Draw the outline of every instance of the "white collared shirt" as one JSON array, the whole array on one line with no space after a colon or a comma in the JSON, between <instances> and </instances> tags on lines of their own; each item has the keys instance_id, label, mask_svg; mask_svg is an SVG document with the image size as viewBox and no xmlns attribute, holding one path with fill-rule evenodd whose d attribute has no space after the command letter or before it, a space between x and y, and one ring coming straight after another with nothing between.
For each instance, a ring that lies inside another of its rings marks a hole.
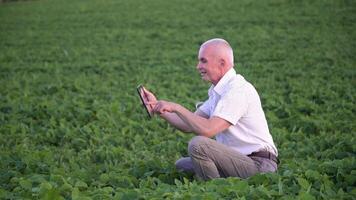
<instances>
[{"instance_id":1,"label":"white collared shirt","mask_svg":"<svg viewBox=\"0 0 356 200\"><path fill-rule=\"evenodd\" d=\"M209 90L209 99L204 102L198 109L210 117L216 116L225 120L232 124L229 128L215 136L217 141L231 147L241 153L245 155L251 154L253 152L265 150L278 155L278 152L275 146L271 135L269 131L264 112L262 108L259 96L254 86L245 80L243 76L236 74L235 70L232 67L219 81L216 86L212 85Z\"/></svg>"}]
</instances>

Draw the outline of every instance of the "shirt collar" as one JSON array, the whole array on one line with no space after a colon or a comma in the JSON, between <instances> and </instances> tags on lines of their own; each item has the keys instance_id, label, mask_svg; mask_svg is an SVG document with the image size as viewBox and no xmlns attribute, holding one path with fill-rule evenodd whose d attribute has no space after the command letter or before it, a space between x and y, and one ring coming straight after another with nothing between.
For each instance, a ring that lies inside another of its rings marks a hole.
<instances>
[{"instance_id":1,"label":"shirt collar","mask_svg":"<svg viewBox=\"0 0 356 200\"><path fill-rule=\"evenodd\" d=\"M226 87L226 85L232 78L236 76L236 72L232 67L230 70L229 69L214 87L213 84L211 88L218 94L221 95L224 91Z\"/></svg>"}]
</instances>

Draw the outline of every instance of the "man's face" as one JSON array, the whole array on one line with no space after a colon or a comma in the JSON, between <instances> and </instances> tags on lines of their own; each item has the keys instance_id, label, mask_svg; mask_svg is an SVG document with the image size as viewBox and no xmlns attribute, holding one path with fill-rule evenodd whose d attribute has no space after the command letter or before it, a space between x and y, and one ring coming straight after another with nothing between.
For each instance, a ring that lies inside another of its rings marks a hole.
<instances>
[{"instance_id":1,"label":"man's face","mask_svg":"<svg viewBox=\"0 0 356 200\"><path fill-rule=\"evenodd\" d=\"M203 80L210 82L215 85L217 84L221 77L221 71L219 65L218 58L216 54L214 56L214 52L212 47L206 46L202 46L199 51L197 69L199 72Z\"/></svg>"}]
</instances>

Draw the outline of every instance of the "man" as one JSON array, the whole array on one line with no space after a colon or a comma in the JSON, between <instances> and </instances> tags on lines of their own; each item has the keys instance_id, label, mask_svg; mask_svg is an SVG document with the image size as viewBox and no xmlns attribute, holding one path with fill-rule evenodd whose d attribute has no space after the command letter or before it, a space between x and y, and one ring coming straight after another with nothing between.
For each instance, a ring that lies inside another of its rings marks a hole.
<instances>
[{"instance_id":1,"label":"man","mask_svg":"<svg viewBox=\"0 0 356 200\"><path fill-rule=\"evenodd\" d=\"M185 157L180 159L175 163L178 170L195 172L197 176L204 180L222 177L235 177L246 178L260 172L273 172L277 170L277 157L278 153L268 129L267 122L261 104L259 96L254 87L233 69L234 64L232 48L224 39L211 39L202 44L199 51L197 69L203 79L212 83L212 85L208 91L209 97L194 113L177 103L160 100L158 101L154 95L145 88L146 104L151 106L151 111L157 114L175 127L184 132L192 132L197 135L190 140L188 147L189 157ZM217 140L211 139L213 136Z\"/></svg>"}]
</instances>

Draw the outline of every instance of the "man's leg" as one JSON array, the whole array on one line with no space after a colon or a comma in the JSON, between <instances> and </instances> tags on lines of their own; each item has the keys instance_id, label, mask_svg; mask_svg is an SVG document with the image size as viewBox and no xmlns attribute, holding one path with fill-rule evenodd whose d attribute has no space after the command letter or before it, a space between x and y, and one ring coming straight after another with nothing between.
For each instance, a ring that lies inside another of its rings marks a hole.
<instances>
[{"instance_id":1,"label":"man's leg","mask_svg":"<svg viewBox=\"0 0 356 200\"><path fill-rule=\"evenodd\" d=\"M196 175L204 180L222 177L235 177L246 178L255 174L259 172L254 161L247 156L240 153L227 146L220 143L212 139L202 136L195 136L189 143L188 149L194 168Z\"/></svg>"},{"instance_id":2,"label":"man's leg","mask_svg":"<svg viewBox=\"0 0 356 200\"><path fill-rule=\"evenodd\" d=\"M194 173L194 167L192 161L190 157L183 157L178 160L177 160L175 164L176 168L178 171L182 171L187 172Z\"/></svg>"}]
</instances>

